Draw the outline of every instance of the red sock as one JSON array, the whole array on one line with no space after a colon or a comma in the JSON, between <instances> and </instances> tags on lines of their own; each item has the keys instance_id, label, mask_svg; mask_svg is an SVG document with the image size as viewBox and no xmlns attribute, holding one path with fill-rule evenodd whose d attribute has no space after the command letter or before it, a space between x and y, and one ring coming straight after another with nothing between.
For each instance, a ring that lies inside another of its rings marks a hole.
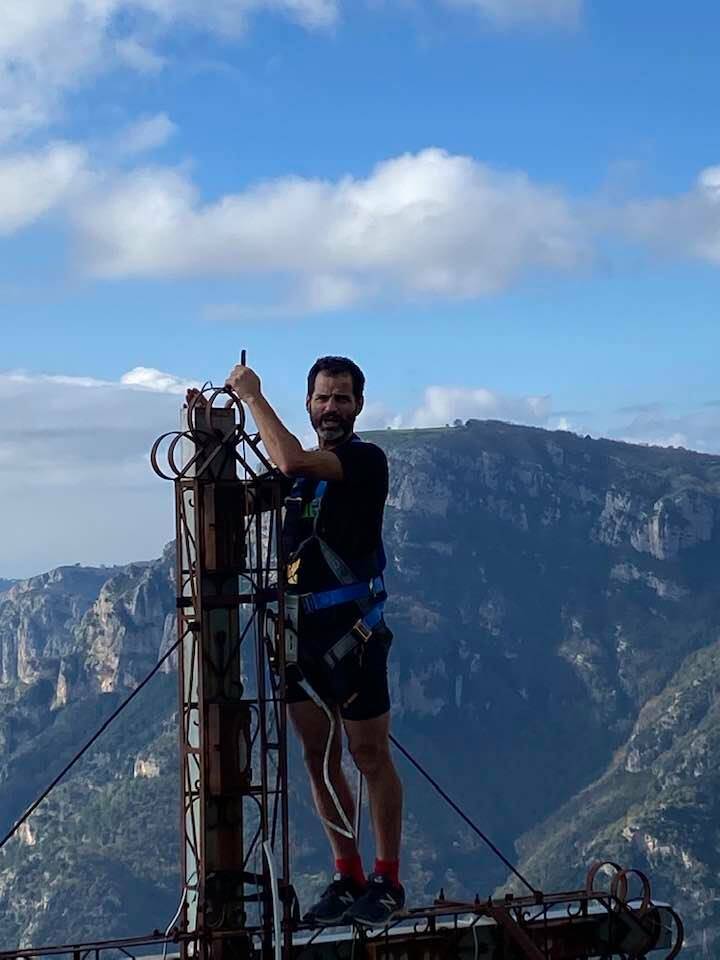
<instances>
[{"instance_id":1,"label":"red sock","mask_svg":"<svg viewBox=\"0 0 720 960\"><path fill-rule=\"evenodd\" d=\"M358 853L350 857L336 859L335 863L337 872L345 876L351 877L359 886L366 886L366 880L362 864L361 856Z\"/></svg>"},{"instance_id":2,"label":"red sock","mask_svg":"<svg viewBox=\"0 0 720 960\"><path fill-rule=\"evenodd\" d=\"M399 886L399 860L388 860L376 859L375 864L374 873L383 875L389 879L393 886Z\"/></svg>"}]
</instances>

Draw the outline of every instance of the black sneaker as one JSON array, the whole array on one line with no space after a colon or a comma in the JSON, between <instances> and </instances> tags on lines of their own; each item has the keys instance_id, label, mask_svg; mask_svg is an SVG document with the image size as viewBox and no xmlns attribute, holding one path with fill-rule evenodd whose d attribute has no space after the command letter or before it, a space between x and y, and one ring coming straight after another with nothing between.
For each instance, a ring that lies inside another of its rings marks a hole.
<instances>
[{"instance_id":1,"label":"black sneaker","mask_svg":"<svg viewBox=\"0 0 720 960\"><path fill-rule=\"evenodd\" d=\"M318 901L309 909L303 918L305 922L321 925L326 925L340 922L351 907L364 892L365 888L359 885L353 878L337 873Z\"/></svg>"},{"instance_id":2,"label":"black sneaker","mask_svg":"<svg viewBox=\"0 0 720 960\"><path fill-rule=\"evenodd\" d=\"M365 891L348 910L345 919L350 922L370 927L383 927L402 912L405 904L405 895L404 888L400 885L394 886L386 875L373 873L368 877L368 885Z\"/></svg>"}]
</instances>

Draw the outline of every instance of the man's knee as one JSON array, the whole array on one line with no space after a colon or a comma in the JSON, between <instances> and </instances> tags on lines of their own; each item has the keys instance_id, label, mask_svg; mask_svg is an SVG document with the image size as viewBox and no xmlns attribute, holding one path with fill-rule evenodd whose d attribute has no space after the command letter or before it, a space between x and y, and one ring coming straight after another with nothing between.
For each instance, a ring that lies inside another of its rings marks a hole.
<instances>
[{"instance_id":1,"label":"man's knee","mask_svg":"<svg viewBox=\"0 0 720 960\"><path fill-rule=\"evenodd\" d=\"M362 741L350 745L350 751L354 762L359 771L367 778L371 778L384 768L391 760L387 742Z\"/></svg>"}]
</instances>

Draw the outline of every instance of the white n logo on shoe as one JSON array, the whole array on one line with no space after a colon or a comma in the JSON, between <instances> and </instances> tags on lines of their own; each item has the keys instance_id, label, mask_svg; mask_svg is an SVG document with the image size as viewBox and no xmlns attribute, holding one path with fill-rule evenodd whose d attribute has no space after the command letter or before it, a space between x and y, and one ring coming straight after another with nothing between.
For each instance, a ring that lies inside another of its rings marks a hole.
<instances>
[{"instance_id":1,"label":"white n logo on shoe","mask_svg":"<svg viewBox=\"0 0 720 960\"><path fill-rule=\"evenodd\" d=\"M395 900L390 896L380 898L379 902L386 908L391 911L397 908L397 904Z\"/></svg>"},{"instance_id":2,"label":"white n logo on shoe","mask_svg":"<svg viewBox=\"0 0 720 960\"><path fill-rule=\"evenodd\" d=\"M348 904L352 904L355 902L355 898L349 893L344 893L339 896L339 899L344 903Z\"/></svg>"}]
</instances>

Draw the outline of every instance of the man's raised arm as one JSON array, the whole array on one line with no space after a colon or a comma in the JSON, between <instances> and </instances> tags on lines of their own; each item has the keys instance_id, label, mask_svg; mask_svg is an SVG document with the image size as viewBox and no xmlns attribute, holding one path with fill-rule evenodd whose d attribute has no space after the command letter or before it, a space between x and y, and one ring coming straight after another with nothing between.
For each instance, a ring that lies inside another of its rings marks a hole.
<instances>
[{"instance_id":1,"label":"man's raised arm","mask_svg":"<svg viewBox=\"0 0 720 960\"><path fill-rule=\"evenodd\" d=\"M342 464L335 454L327 450L305 451L297 438L286 428L262 393L260 379L252 369L246 366L236 365L226 380L226 385L245 403L252 414L267 452L280 471L287 476L306 476L329 480L343 480Z\"/></svg>"}]
</instances>

